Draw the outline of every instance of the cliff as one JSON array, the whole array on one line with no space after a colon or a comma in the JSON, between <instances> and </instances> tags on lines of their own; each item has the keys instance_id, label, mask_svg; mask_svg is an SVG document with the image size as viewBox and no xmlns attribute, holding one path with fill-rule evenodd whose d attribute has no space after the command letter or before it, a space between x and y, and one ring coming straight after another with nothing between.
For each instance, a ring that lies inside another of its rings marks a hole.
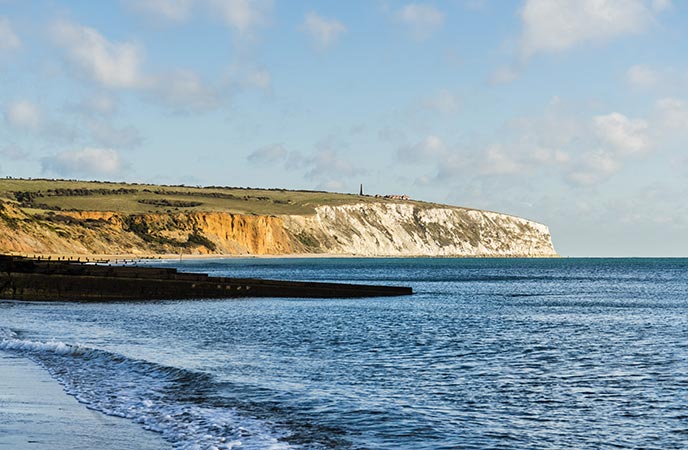
<instances>
[{"instance_id":1,"label":"cliff","mask_svg":"<svg viewBox=\"0 0 688 450\"><path fill-rule=\"evenodd\" d=\"M311 216L289 216L285 218L285 227L310 248L328 253L373 256L523 256L533 257L556 256L548 228L544 225L517 217L497 213L453 207L424 206L408 203L362 203L342 206L323 206L316 208L316 214Z\"/></svg>"},{"instance_id":2,"label":"cliff","mask_svg":"<svg viewBox=\"0 0 688 450\"><path fill-rule=\"evenodd\" d=\"M193 211L132 214L116 212L78 211L30 211L12 202L0 202L0 251L30 254L161 254L178 253L240 255L333 254L371 256L518 256L539 257L556 256L547 226L535 222L498 213L412 202L367 201L353 204L316 206L311 214L270 215Z\"/></svg>"}]
</instances>

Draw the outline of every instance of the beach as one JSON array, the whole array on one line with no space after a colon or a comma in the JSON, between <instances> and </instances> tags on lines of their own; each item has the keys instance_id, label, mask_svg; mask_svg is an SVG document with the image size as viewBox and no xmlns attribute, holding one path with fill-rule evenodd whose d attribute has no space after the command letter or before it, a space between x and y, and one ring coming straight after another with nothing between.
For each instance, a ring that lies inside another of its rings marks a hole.
<instances>
[{"instance_id":1,"label":"beach","mask_svg":"<svg viewBox=\"0 0 688 450\"><path fill-rule=\"evenodd\" d=\"M139 425L127 420L109 416L88 409L73 397L66 394L60 384L49 376L47 371L29 359L0 351L0 449L14 450L35 449L68 450L128 450L132 449L151 450L163 449L168 447L159 434L144 430Z\"/></svg>"}]
</instances>

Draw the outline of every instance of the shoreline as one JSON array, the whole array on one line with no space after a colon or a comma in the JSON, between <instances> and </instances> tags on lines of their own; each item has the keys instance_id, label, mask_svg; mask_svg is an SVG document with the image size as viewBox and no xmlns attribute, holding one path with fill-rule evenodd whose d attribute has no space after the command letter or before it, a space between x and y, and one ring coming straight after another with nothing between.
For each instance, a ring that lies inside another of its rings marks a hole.
<instances>
[{"instance_id":1,"label":"shoreline","mask_svg":"<svg viewBox=\"0 0 688 450\"><path fill-rule=\"evenodd\" d=\"M215 259L388 259L393 258L416 259L491 259L556 259L567 258L560 255L544 255L540 256L526 255L368 255L333 253L274 254L181 254L124 254L80 254L30 253L8 252L7 255L38 259L62 260L86 262L106 262L110 263L123 262L148 261L198 260Z\"/></svg>"},{"instance_id":2,"label":"shoreline","mask_svg":"<svg viewBox=\"0 0 688 450\"><path fill-rule=\"evenodd\" d=\"M60 384L40 365L28 358L6 351L0 350L0 449L17 450L31 450L41 448L48 448L54 450L89 450L97 448L104 450L128 450L134 448L144 450L160 450L171 447L160 434L147 430L130 420L106 415L88 408L66 393Z\"/></svg>"}]
</instances>

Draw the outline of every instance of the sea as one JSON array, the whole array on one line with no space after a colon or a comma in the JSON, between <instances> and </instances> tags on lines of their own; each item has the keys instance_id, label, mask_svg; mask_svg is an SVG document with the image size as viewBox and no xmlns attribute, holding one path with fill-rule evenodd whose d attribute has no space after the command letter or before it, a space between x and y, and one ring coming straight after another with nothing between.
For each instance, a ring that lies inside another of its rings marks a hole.
<instances>
[{"instance_id":1,"label":"sea","mask_svg":"<svg viewBox=\"0 0 688 450\"><path fill-rule=\"evenodd\" d=\"M145 262L210 275L412 286L415 295L402 297L346 299L225 299L99 303L44 303L0 302L0 350L34 360L87 408L132 421L158 434L175 449L688 449L688 259L462 259L248 258Z\"/></svg>"}]
</instances>

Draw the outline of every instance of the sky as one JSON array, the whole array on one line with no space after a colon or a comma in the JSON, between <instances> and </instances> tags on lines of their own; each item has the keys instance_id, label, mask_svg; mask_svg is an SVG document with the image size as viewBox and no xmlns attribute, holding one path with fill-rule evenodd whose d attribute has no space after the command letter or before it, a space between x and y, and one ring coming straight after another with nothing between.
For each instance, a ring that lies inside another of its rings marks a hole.
<instances>
[{"instance_id":1,"label":"sky","mask_svg":"<svg viewBox=\"0 0 688 450\"><path fill-rule=\"evenodd\" d=\"M434 1L349 0L106 0L100 1L0 0L0 176L325 190L357 193L362 182L368 194L406 194L416 199L509 213L549 225L556 250L563 256L688 256L688 2L665 0L456 0Z\"/></svg>"}]
</instances>

